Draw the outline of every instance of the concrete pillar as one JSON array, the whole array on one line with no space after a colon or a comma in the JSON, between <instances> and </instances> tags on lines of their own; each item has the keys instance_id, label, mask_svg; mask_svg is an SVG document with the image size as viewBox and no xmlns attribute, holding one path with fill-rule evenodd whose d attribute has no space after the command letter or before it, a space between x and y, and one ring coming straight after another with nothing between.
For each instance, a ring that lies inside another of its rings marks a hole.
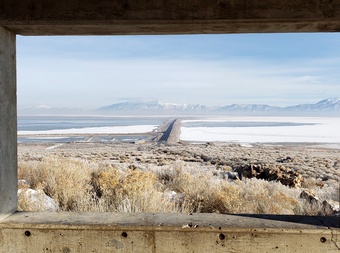
<instances>
[{"instance_id":1,"label":"concrete pillar","mask_svg":"<svg viewBox=\"0 0 340 253\"><path fill-rule=\"evenodd\" d=\"M0 27L0 220L16 211L17 207L17 123L16 100L16 39L15 34Z\"/></svg>"}]
</instances>

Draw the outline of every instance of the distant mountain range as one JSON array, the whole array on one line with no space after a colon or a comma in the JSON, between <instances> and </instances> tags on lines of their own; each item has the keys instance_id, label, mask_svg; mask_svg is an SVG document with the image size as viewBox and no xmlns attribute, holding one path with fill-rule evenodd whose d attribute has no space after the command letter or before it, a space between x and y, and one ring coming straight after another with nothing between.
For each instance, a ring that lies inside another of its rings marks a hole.
<instances>
[{"instance_id":1,"label":"distant mountain range","mask_svg":"<svg viewBox=\"0 0 340 253\"><path fill-rule=\"evenodd\" d=\"M229 115L283 115L292 116L296 115L315 116L325 116L329 115L336 116L340 116L340 98L329 98L320 101L314 104L303 104L285 107L276 107L263 104L234 104L222 106L208 106L197 104L183 104L163 103L158 101L146 102L129 102L117 103L91 110L60 108L54 108L47 106L39 106L32 108L26 108L17 110L19 115L88 115L115 114L119 115L128 114L161 114L196 115L204 114Z\"/></svg>"},{"instance_id":2,"label":"distant mountain range","mask_svg":"<svg viewBox=\"0 0 340 253\"><path fill-rule=\"evenodd\" d=\"M284 109L289 111L316 112L340 112L340 99L338 98L330 98L322 100L315 104L304 104L293 106L285 107Z\"/></svg>"},{"instance_id":3,"label":"distant mountain range","mask_svg":"<svg viewBox=\"0 0 340 253\"><path fill-rule=\"evenodd\" d=\"M313 114L333 114L340 113L340 98L327 98L315 104L303 104L285 107L276 107L263 104L235 104L220 106L209 107L204 105L196 104L181 104L163 103L158 101L148 102L129 102L117 103L107 106L99 108L97 111L102 112L131 112L158 113L189 113L193 114L208 113L224 114L222 113L239 114L302 114L307 113L308 115Z\"/></svg>"},{"instance_id":4,"label":"distant mountain range","mask_svg":"<svg viewBox=\"0 0 340 253\"><path fill-rule=\"evenodd\" d=\"M171 112L197 112L195 113L211 111L210 110L210 108L206 106L198 104L183 104L163 103L158 101L155 101L151 102L130 102L116 103L108 106L102 107L97 110L102 111L129 111L158 112L162 112L166 111Z\"/></svg>"}]
</instances>

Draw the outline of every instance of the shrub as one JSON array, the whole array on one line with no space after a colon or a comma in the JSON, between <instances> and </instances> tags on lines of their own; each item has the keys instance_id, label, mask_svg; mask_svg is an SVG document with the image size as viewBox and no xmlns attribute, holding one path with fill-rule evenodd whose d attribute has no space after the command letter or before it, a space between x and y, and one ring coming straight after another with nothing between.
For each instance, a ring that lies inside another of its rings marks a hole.
<instances>
[{"instance_id":1,"label":"shrub","mask_svg":"<svg viewBox=\"0 0 340 253\"><path fill-rule=\"evenodd\" d=\"M314 206L299 198L301 189L293 189L273 181L269 182L255 178L251 179L233 181L222 179L213 175L213 169L198 169L193 165L182 162L175 162L171 165L160 166L154 165L149 165L142 170L128 164L120 164L112 165L108 163L90 163L84 160L67 158L55 156L49 156L40 160L28 161L19 161L19 177L26 180L32 189L41 190L55 201L61 211L100 211L123 212L177 212L188 213L193 212L216 213L291 214L319 214L321 206ZM333 184L318 190L317 194L322 199L339 199L339 192ZM31 210L26 201L21 199L18 206L22 210ZM315 187L315 182L305 182L305 186Z\"/></svg>"},{"instance_id":2,"label":"shrub","mask_svg":"<svg viewBox=\"0 0 340 253\"><path fill-rule=\"evenodd\" d=\"M34 189L40 189L44 191L46 195L54 199L60 208L65 211L80 211L89 199L88 194L91 188L90 181L90 168L85 162L69 159L60 159L57 157L49 157L42 160L43 161L23 162L19 163L19 173L29 184Z\"/></svg>"}]
</instances>

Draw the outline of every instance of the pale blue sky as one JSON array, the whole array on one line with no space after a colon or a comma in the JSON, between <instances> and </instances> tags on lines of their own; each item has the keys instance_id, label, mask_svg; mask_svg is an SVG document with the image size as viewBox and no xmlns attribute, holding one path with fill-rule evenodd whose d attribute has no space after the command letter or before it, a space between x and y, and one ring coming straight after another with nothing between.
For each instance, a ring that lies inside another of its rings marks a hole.
<instances>
[{"instance_id":1,"label":"pale blue sky","mask_svg":"<svg viewBox=\"0 0 340 253\"><path fill-rule=\"evenodd\" d=\"M171 103L198 103L208 105L223 105L235 103L262 103L271 105L282 106L304 103L314 103L327 97L340 97L340 33L321 33L305 34L254 34L151 36L49 37L17 37L18 95L18 107L22 108L43 105L54 107L65 107L91 109L118 102L135 100L142 101L158 100Z\"/></svg>"}]
</instances>

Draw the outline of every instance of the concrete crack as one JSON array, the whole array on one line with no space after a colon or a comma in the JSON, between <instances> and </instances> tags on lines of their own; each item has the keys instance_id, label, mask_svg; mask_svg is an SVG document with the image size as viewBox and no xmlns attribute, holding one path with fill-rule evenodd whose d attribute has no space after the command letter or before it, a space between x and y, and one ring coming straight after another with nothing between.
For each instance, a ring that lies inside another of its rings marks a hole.
<instances>
[{"instance_id":1,"label":"concrete crack","mask_svg":"<svg viewBox=\"0 0 340 253\"><path fill-rule=\"evenodd\" d=\"M340 247L337 243L337 240L335 238L334 232L332 228L330 227L327 228L330 229L331 233L331 240L334 244L336 248L340 251Z\"/></svg>"},{"instance_id":2,"label":"concrete crack","mask_svg":"<svg viewBox=\"0 0 340 253\"><path fill-rule=\"evenodd\" d=\"M315 217L317 221L318 221L323 225L327 227L331 232L331 242L333 242L336 248L340 251L340 247L337 243L337 240L335 238L337 237L335 237L333 229L329 226L325 225L323 221L318 219L319 218Z\"/></svg>"}]
</instances>

